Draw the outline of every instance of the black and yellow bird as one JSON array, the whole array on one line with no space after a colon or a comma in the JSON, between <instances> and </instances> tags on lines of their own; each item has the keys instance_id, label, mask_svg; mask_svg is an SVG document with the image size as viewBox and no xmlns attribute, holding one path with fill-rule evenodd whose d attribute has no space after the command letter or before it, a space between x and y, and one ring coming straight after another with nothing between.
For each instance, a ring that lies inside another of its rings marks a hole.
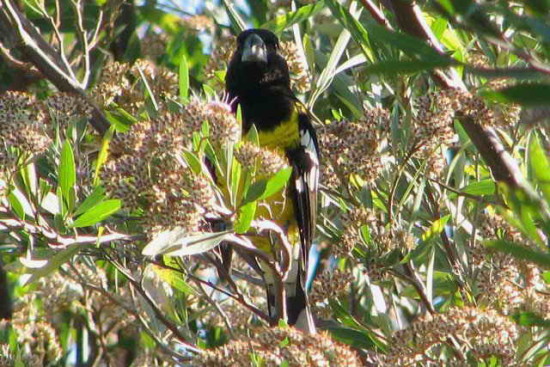
<instances>
[{"instance_id":1,"label":"black and yellow bird","mask_svg":"<svg viewBox=\"0 0 550 367\"><path fill-rule=\"evenodd\" d=\"M280 53L280 45L277 36L268 30L252 29L242 32L237 39L237 48L230 61L226 76L226 89L233 104L234 111L240 104L244 134L254 125L258 132L260 146L283 153L293 171L288 187L282 194L282 201L289 204L284 209L274 214L272 220L285 229L294 246L292 264L284 285L286 292L286 310L289 324L310 332L315 330L305 288L308 254L312 243L316 221L317 197L319 174L319 152L316 134L308 111L291 90L289 69L285 59ZM272 317L276 317L275 312L274 280L268 271L264 271L264 278L267 284L269 310Z\"/></svg>"}]
</instances>

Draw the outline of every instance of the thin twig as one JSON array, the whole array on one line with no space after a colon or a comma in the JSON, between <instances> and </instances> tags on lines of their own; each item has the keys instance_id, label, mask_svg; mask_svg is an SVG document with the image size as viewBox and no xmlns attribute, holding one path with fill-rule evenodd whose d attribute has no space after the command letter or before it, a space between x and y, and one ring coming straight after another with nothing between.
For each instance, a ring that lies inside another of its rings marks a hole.
<instances>
[{"instance_id":1,"label":"thin twig","mask_svg":"<svg viewBox=\"0 0 550 367\"><path fill-rule=\"evenodd\" d=\"M186 271L166 265L156 261L151 260L150 263L163 268L178 272L187 277L196 283L207 286L214 290L219 292L233 299L241 304L260 318L266 321L270 321L270 317L255 306L248 302L240 292L232 293L224 289L217 286L211 282L200 278L191 273L188 269Z\"/></svg>"},{"instance_id":2,"label":"thin twig","mask_svg":"<svg viewBox=\"0 0 550 367\"><path fill-rule=\"evenodd\" d=\"M408 280L415 289L419 295L422 302L426 308L431 314L435 314L436 311L432 303L427 294L427 292L423 283L411 262L406 262L403 266L407 275L395 273L403 278Z\"/></svg>"},{"instance_id":3,"label":"thin twig","mask_svg":"<svg viewBox=\"0 0 550 367\"><path fill-rule=\"evenodd\" d=\"M77 94L83 98L93 108L91 123L95 130L102 134L108 130L110 123L96 104L88 97L78 81L72 75L72 70L65 65L58 52L55 51L51 45L47 43L30 21L18 10L10 0L0 0L0 23L6 35L13 47L19 47L25 56L25 60L31 63L49 80L61 91Z\"/></svg>"},{"instance_id":4,"label":"thin twig","mask_svg":"<svg viewBox=\"0 0 550 367\"><path fill-rule=\"evenodd\" d=\"M388 29L392 29L391 25L388 20L385 16L383 12L370 0L359 0L362 4L369 12L375 21L377 22Z\"/></svg>"},{"instance_id":5,"label":"thin twig","mask_svg":"<svg viewBox=\"0 0 550 367\"><path fill-rule=\"evenodd\" d=\"M88 84L91 71L90 66L90 49L88 43L88 38L84 27L82 15L82 4L80 0L72 0L71 2L74 8L74 11L76 15L76 26L78 36L80 40L83 54L84 62L84 74L81 83L82 87L86 88Z\"/></svg>"},{"instance_id":6,"label":"thin twig","mask_svg":"<svg viewBox=\"0 0 550 367\"><path fill-rule=\"evenodd\" d=\"M110 263L123 275L125 276L128 281L137 292L144 298L151 308L154 314L165 327L172 332L175 337L179 340L179 342L186 346L187 349L194 352L200 352L200 350L194 345L186 341L186 338L182 335L177 326L172 323L163 313L157 306L155 302L143 288L139 282L135 280L121 264L106 252L105 254Z\"/></svg>"}]
</instances>

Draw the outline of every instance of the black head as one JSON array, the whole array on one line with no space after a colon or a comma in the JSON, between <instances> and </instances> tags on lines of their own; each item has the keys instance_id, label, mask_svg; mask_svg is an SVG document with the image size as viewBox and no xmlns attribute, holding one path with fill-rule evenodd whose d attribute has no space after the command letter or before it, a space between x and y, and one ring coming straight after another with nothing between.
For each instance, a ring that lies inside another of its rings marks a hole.
<instances>
[{"instance_id":1,"label":"black head","mask_svg":"<svg viewBox=\"0 0 550 367\"><path fill-rule=\"evenodd\" d=\"M226 76L226 88L231 97L246 98L247 95L257 95L257 93L265 92L271 88L282 88L290 90L290 78L287 64L285 60L279 53L279 41L276 35L267 30L261 29L249 29L241 33L237 38L237 48L231 59Z\"/></svg>"}]
</instances>

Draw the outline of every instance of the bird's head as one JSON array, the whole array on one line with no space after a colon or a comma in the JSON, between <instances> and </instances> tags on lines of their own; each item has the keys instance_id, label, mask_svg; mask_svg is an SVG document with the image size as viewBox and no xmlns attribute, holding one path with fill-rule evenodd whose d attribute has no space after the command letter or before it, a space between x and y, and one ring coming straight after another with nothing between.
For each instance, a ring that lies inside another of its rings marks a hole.
<instances>
[{"instance_id":1,"label":"bird's head","mask_svg":"<svg viewBox=\"0 0 550 367\"><path fill-rule=\"evenodd\" d=\"M231 96L241 98L248 94L260 93L273 87L286 88L290 88L290 78L287 64L284 58L279 54L279 41L276 35L267 30L261 29L250 29L240 33L237 39L237 48L230 61L226 77L226 87Z\"/></svg>"}]
</instances>

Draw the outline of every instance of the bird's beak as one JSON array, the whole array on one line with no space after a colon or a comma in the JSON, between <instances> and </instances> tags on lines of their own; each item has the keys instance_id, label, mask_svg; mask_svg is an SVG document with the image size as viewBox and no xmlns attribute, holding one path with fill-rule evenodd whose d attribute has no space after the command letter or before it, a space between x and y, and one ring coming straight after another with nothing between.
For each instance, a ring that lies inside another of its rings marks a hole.
<instances>
[{"instance_id":1,"label":"bird's beak","mask_svg":"<svg viewBox=\"0 0 550 367\"><path fill-rule=\"evenodd\" d=\"M245 39L244 43L241 61L246 62L260 62L267 63L267 50L264 42L261 37L255 34L251 34Z\"/></svg>"}]
</instances>

